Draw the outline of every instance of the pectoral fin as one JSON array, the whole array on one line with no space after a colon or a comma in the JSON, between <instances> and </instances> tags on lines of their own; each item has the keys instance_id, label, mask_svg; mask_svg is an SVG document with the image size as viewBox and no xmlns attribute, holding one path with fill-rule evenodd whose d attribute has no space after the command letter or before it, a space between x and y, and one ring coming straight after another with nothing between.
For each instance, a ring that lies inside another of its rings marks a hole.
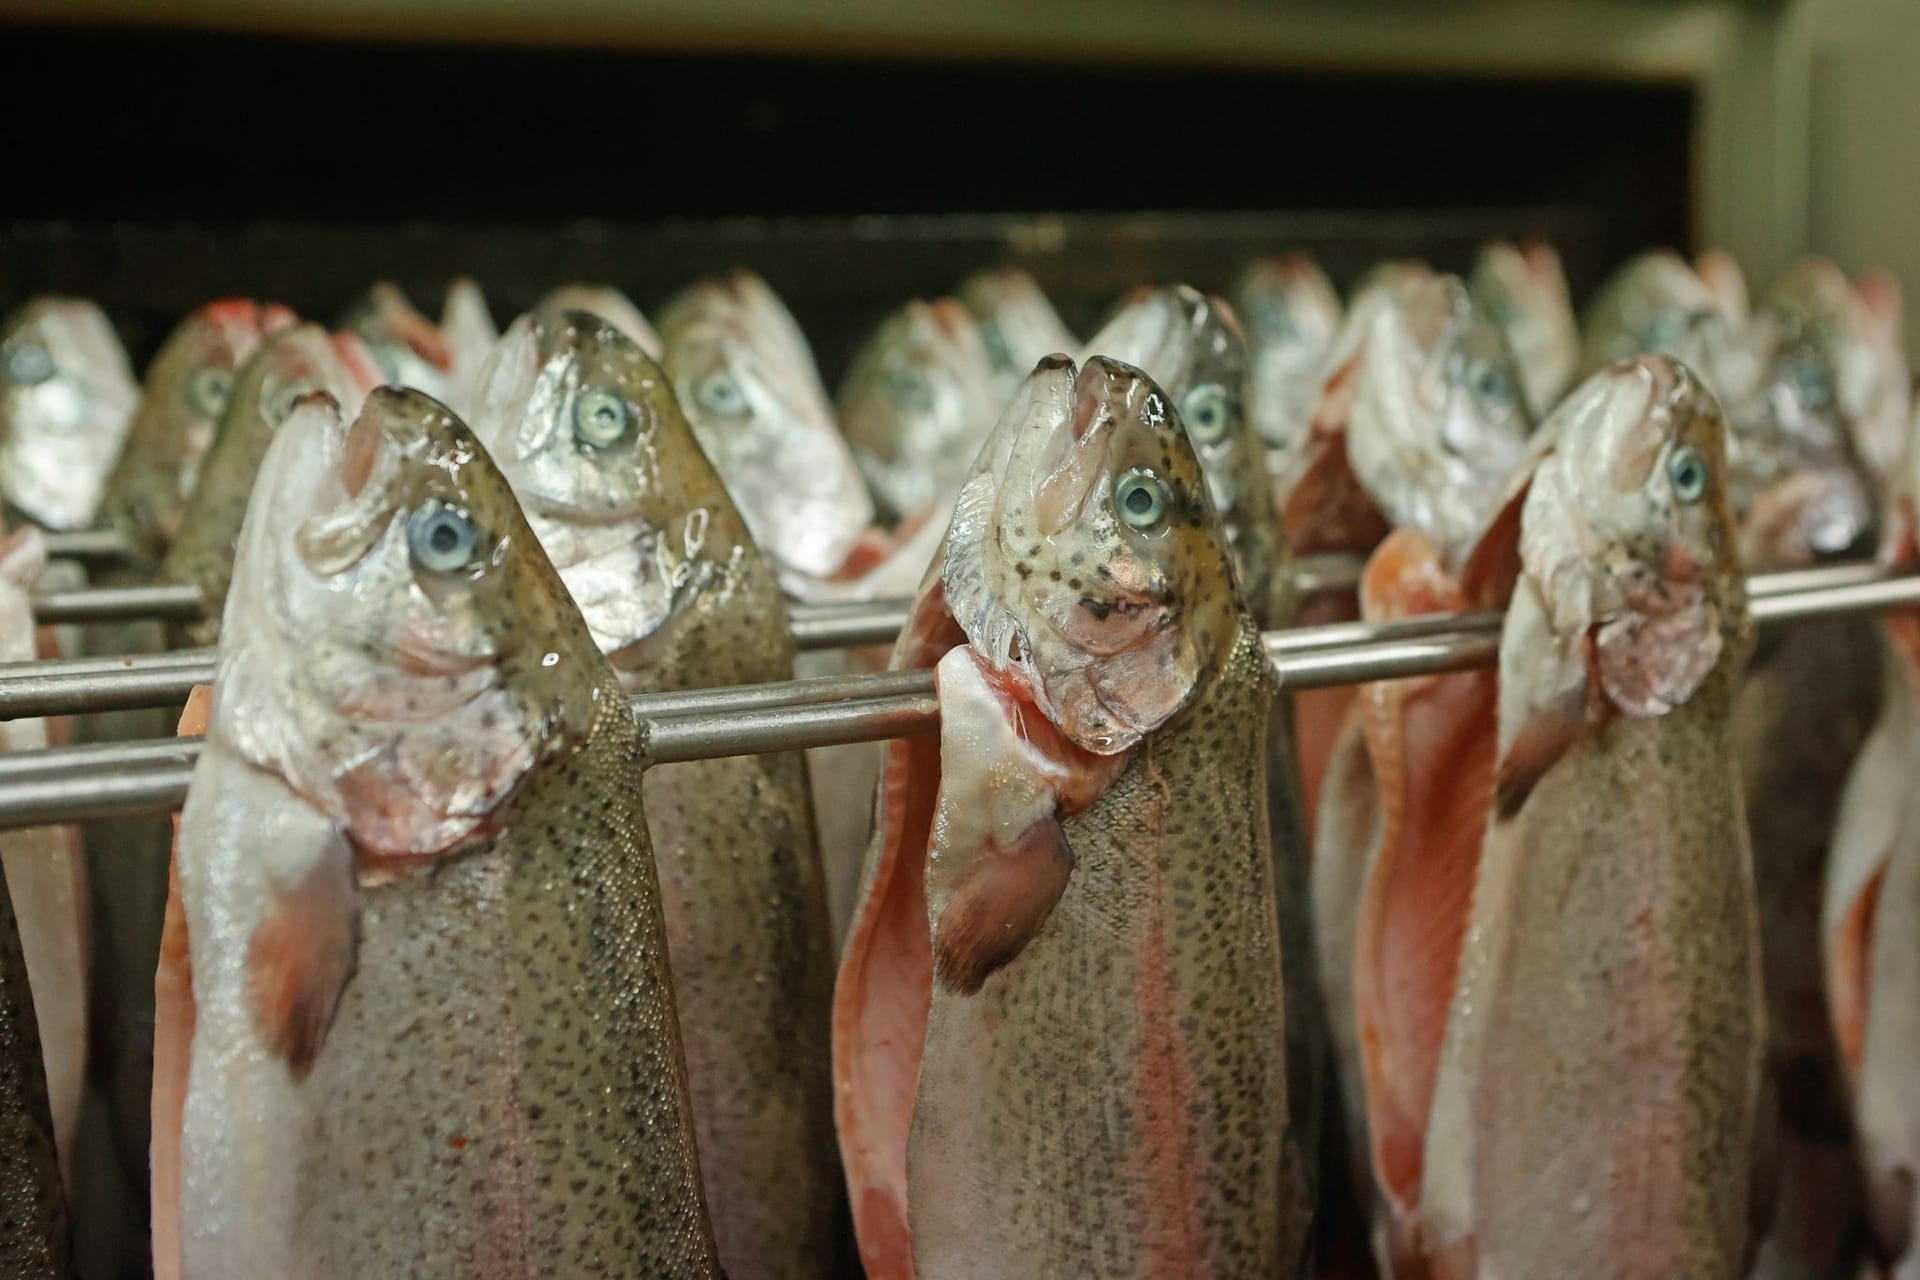
<instances>
[{"instance_id":1,"label":"pectoral fin","mask_svg":"<svg viewBox=\"0 0 1920 1280\"><path fill-rule=\"evenodd\" d=\"M270 912L255 929L248 948L249 994L253 1015L271 1051L285 1060L295 1081L306 1078L320 1050L358 956L359 910L352 852L342 837L321 854L299 880L278 890Z\"/></svg>"},{"instance_id":2,"label":"pectoral fin","mask_svg":"<svg viewBox=\"0 0 1920 1280\"><path fill-rule=\"evenodd\" d=\"M1034 823L1011 846L992 846L960 876L933 926L936 981L947 990L966 995L976 994L988 976L1016 958L1044 923L1065 889L1074 859L1057 818L1049 816Z\"/></svg>"},{"instance_id":3,"label":"pectoral fin","mask_svg":"<svg viewBox=\"0 0 1920 1280\"><path fill-rule=\"evenodd\" d=\"M1518 812L1539 782L1591 726L1587 689L1584 685L1560 695L1536 709L1519 730L1500 761L1495 780L1496 815L1504 821Z\"/></svg>"}]
</instances>

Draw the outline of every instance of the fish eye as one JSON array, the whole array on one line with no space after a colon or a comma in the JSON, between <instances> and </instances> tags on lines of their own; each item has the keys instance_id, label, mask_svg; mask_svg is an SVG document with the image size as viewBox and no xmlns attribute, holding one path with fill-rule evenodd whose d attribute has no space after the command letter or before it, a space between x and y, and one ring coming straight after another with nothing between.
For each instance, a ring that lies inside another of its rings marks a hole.
<instances>
[{"instance_id":1,"label":"fish eye","mask_svg":"<svg viewBox=\"0 0 1920 1280\"><path fill-rule=\"evenodd\" d=\"M729 370L721 369L703 376L693 387L692 396L695 402L703 411L716 416L731 417L743 414L748 406L745 391Z\"/></svg>"},{"instance_id":2,"label":"fish eye","mask_svg":"<svg viewBox=\"0 0 1920 1280\"><path fill-rule=\"evenodd\" d=\"M294 382L281 387L264 397L262 405L262 416L271 425L278 425L289 416L300 398L317 388L305 382Z\"/></svg>"},{"instance_id":3,"label":"fish eye","mask_svg":"<svg viewBox=\"0 0 1920 1280\"><path fill-rule=\"evenodd\" d=\"M1675 494L1684 503L1695 503L1704 495L1708 480L1707 464L1701 454L1693 446L1682 445L1674 450L1668 462L1668 475Z\"/></svg>"},{"instance_id":4,"label":"fish eye","mask_svg":"<svg viewBox=\"0 0 1920 1280\"><path fill-rule=\"evenodd\" d=\"M1679 346L1686 335L1690 326L1687 317L1675 310L1663 309L1654 313L1649 319L1646 330L1645 339L1647 349L1653 353L1670 354Z\"/></svg>"},{"instance_id":5,"label":"fish eye","mask_svg":"<svg viewBox=\"0 0 1920 1280\"><path fill-rule=\"evenodd\" d=\"M1171 495L1164 481L1152 472L1142 468L1132 468L1115 481L1113 496L1116 509L1124 522L1136 529L1150 529L1163 521L1170 505Z\"/></svg>"},{"instance_id":6,"label":"fish eye","mask_svg":"<svg viewBox=\"0 0 1920 1280\"><path fill-rule=\"evenodd\" d=\"M8 380L18 385L34 385L51 379L56 372L53 360L44 347L34 343L23 342L9 347L6 354L5 371Z\"/></svg>"},{"instance_id":7,"label":"fish eye","mask_svg":"<svg viewBox=\"0 0 1920 1280\"><path fill-rule=\"evenodd\" d=\"M408 523L408 540L410 555L416 567L435 573L453 573L468 567L474 558L479 542L477 530L467 513L434 499L416 510Z\"/></svg>"},{"instance_id":8,"label":"fish eye","mask_svg":"<svg viewBox=\"0 0 1920 1280\"><path fill-rule=\"evenodd\" d=\"M231 374L225 370L213 367L203 367L194 371L187 382L186 394L189 405L200 413L215 417L223 411L231 391Z\"/></svg>"},{"instance_id":9,"label":"fish eye","mask_svg":"<svg viewBox=\"0 0 1920 1280\"><path fill-rule=\"evenodd\" d=\"M1479 360L1469 365L1466 372L1466 382L1472 394L1489 410L1503 412L1511 408L1515 400L1515 390L1511 380L1505 371L1491 361Z\"/></svg>"},{"instance_id":10,"label":"fish eye","mask_svg":"<svg viewBox=\"0 0 1920 1280\"><path fill-rule=\"evenodd\" d=\"M581 443L596 447L607 447L617 443L627 436L631 420L625 398L616 391L599 387L589 387L582 390L575 399L573 413L574 434Z\"/></svg>"},{"instance_id":11,"label":"fish eye","mask_svg":"<svg viewBox=\"0 0 1920 1280\"><path fill-rule=\"evenodd\" d=\"M1200 444L1209 445L1217 443L1227 435L1230 424L1230 408L1225 389L1216 384L1200 384L1188 392L1182 406L1182 415L1191 437Z\"/></svg>"},{"instance_id":12,"label":"fish eye","mask_svg":"<svg viewBox=\"0 0 1920 1280\"><path fill-rule=\"evenodd\" d=\"M1823 410L1835 401L1835 384L1831 370L1823 363L1809 358L1795 364L1789 374L1789 378L1801 402L1810 409Z\"/></svg>"},{"instance_id":13,"label":"fish eye","mask_svg":"<svg viewBox=\"0 0 1920 1280\"><path fill-rule=\"evenodd\" d=\"M889 372L886 379L890 395L903 406L913 410L926 411L932 409L934 398L933 391L928 381L918 370L908 367L897 367Z\"/></svg>"},{"instance_id":14,"label":"fish eye","mask_svg":"<svg viewBox=\"0 0 1920 1280\"><path fill-rule=\"evenodd\" d=\"M1011 352L1000 325L995 321L980 321L977 325L978 332L989 358L990 363L996 367L1010 366L1014 363Z\"/></svg>"}]
</instances>

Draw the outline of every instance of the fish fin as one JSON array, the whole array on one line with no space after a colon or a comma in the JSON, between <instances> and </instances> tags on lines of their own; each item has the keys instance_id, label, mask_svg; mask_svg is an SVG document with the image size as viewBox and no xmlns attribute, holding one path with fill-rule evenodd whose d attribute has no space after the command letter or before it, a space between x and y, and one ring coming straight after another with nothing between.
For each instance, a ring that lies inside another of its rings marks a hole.
<instances>
[{"instance_id":1,"label":"fish fin","mask_svg":"<svg viewBox=\"0 0 1920 1280\"><path fill-rule=\"evenodd\" d=\"M272 1052L286 1061L295 1081L303 1080L311 1070L333 1020L341 995L355 968L359 938L359 910L352 852L342 836L335 836L335 846L324 851L297 882L278 890L267 916L255 927L248 948L249 997L254 1017Z\"/></svg>"},{"instance_id":2,"label":"fish fin","mask_svg":"<svg viewBox=\"0 0 1920 1280\"><path fill-rule=\"evenodd\" d=\"M1583 683L1535 709L1523 724L1500 761L1496 775L1494 796L1496 816L1502 820L1515 816L1540 781L1592 725L1590 685Z\"/></svg>"},{"instance_id":3,"label":"fish fin","mask_svg":"<svg viewBox=\"0 0 1920 1280\"><path fill-rule=\"evenodd\" d=\"M1459 576L1461 593L1470 608L1493 608L1503 606L1511 597L1521 572L1520 535L1525 501L1530 490L1532 472L1538 458L1529 462L1525 476L1512 484L1506 497L1484 526L1467 557Z\"/></svg>"},{"instance_id":4,"label":"fish fin","mask_svg":"<svg viewBox=\"0 0 1920 1280\"><path fill-rule=\"evenodd\" d=\"M1043 925L1065 888L1075 860L1057 818L1050 815L1036 822L1008 847L990 846L983 857L965 871L951 890L934 929L934 977L944 989L964 995L977 994L987 977L1015 959Z\"/></svg>"}]
</instances>

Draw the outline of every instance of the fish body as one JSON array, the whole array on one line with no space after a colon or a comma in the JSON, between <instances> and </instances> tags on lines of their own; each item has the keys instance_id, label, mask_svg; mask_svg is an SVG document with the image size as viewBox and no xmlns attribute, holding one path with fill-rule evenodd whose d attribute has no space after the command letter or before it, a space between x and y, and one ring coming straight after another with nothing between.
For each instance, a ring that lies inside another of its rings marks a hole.
<instances>
[{"instance_id":1,"label":"fish body","mask_svg":"<svg viewBox=\"0 0 1920 1280\"><path fill-rule=\"evenodd\" d=\"M178 1142L178 1204L155 1206L175 1223L184 1276L574 1274L719 1275L702 1202L657 883L639 802L645 749L623 693L484 451L457 418L419 391L376 390L349 432L326 396L308 397L275 435L248 514L228 602L208 736L180 822L177 881L191 958L193 1021Z\"/></svg>"},{"instance_id":2,"label":"fish body","mask_svg":"<svg viewBox=\"0 0 1920 1280\"><path fill-rule=\"evenodd\" d=\"M224 300L206 305L185 319L166 340L146 374L138 407L100 505L101 518L128 538L135 570L151 571L175 536L238 371L266 337L296 322L284 307L245 300Z\"/></svg>"},{"instance_id":3,"label":"fish body","mask_svg":"<svg viewBox=\"0 0 1920 1280\"><path fill-rule=\"evenodd\" d=\"M967 310L951 298L931 302L915 301L889 316L855 356L838 397L838 419L883 519L892 524L911 518L944 524L947 507L1004 405L985 346Z\"/></svg>"},{"instance_id":4,"label":"fish body","mask_svg":"<svg viewBox=\"0 0 1920 1280\"><path fill-rule=\"evenodd\" d=\"M1233 294L1235 311L1244 327L1251 360L1251 417L1262 439L1276 458L1276 469L1284 468L1284 459L1303 447L1322 383L1324 364L1342 323L1342 308L1337 294L1321 269L1303 253L1256 260L1243 272Z\"/></svg>"},{"instance_id":5,"label":"fish body","mask_svg":"<svg viewBox=\"0 0 1920 1280\"><path fill-rule=\"evenodd\" d=\"M348 414L356 414L363 398L380 379L378 368L364 345L350 334L330 335L319 325L304 324L272 334L238 371L178 531L160 568L163 580L197 586L206 602L206 617L184 626L181 639L186 646L211 645L217 637L220 615L233 570L234 555L253 482L275 432L301 397L314 391L327 391Z\"/></svg>"},{"instance_id":6,"label":"fish body","mask_svg":"<svg viewBox=\"0 0 1920 1280\"><path fill-rule=\"evenodd\" d=\"M1731 732L1731 703L1752 641L1727 486L1722 425L1711 392L1674 361L1646 359L1613 367L1578 388L1547 425L1552 445L1535 468L1523 504L1519 576L1502 635L1495 793L1426 1133L1418 1237L1440 1280L1504 1276L1726 1278L1743 1274L1764 1026L1756 905Z\"/></svg>"},{"instance_id":7,"label":"fish body","mask_svg":"<svg viewBox=\"0 0 1920 1280\"><path fill-rule=\"evenodd\" d=\"M1287 1112L1282 974L1263 764L1272 682L1253 621L1238 604L1202 477L1170 397L1136 369L1097 356L1080 370L1062 356L1043 361L987 445L959 500L945 549L895 653L898 666L935 666L942 734L890 743L874 845L835 995L836 1114L863 1259L869 1276L1300 1274L1307 1212L1282 1185Z\"/></svg>"},{"instance_id":8,"label":"fish body","mask_svg":"<svg viewBox=\"0 0 1920 1280\"><path fill-rule=\"evenodd\" d=\"M956 293L973 317L994 370L999 408L1003 408L1017 396L1036 363L1049 354L1075 351L1081 345L1060 318L1044 290L1027 272L1011 267L980 272L966 279Z\"/></svg>"},{"instance_id":9,"label":"fish body","mask_svg":"<svg viewBox=\"0 0 1920 1280\"><path fill-rule=\"evenodd\" d=\"M123 348L106 314L88 300L46 296L27 303L0 324L0 493L16 516L50 530L71 530L90 526L130 425L140 395Z\"/></svg>"},{"instance_id":10,"label":"fish body","mask_svg":"<svg viewBox=\"0 0 1920 1280\"><path fill-rule=\"evenodd\" d=\"M833 1275L841 1187L832 1129L828 1040L833 964L824 886L801 755L785 753L679 763L649 769L643 787L689 1074L704 1184L721 1262L733 1278ZM590 314L540 312L515 321L481 380L482 415L474 425L519 496L529 521L629 693L664 692L792 679L795 669L776 577L695 441L663 371L615 326Z\"/></svg>"},{"instance_id":11,"label":"fish body","mask_svg":"<svg viewBox=\"0 0 1920 1280\"><path fill-rule=\"evenodd\" d=\"M1502 330L1522 378L1528 405L1535 418L1546 416L1568 390L1580 360L1580 335L1561 261L1550 245L1538 242L1520 246L1499 242L1488 245L1480 255L1470 282L1474 303Z\"/></svg>"},{"instance_id":12,"label":"fish body","mask_svg":"<svg viewBox=\"0 0 1920 1280\"><path fill-rule=\"evenodd\" d=\"M71 1273L68 1218L47 1095L32 989L8 883L0 878L0 1229L0 1272L24 1280L65 1280Z\"/></svg>"}]
</instances>

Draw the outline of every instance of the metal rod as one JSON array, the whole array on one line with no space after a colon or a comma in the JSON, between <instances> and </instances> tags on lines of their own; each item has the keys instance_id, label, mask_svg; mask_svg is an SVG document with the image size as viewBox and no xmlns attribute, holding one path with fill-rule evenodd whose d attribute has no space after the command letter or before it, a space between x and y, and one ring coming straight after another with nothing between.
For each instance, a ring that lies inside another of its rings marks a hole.
<instances>
[{"instance_id":1,"label":"metal rod","mask_svg":"<svg viewBox=\"0 0 1920 1280\"><path fill-rule=\"evenodd\" d=\"M214 649L189 649L157 654L0 664L0 720L182 705L193 687L214 680ZM1493 612L1424 615L1381 622L1348 622L1267 633L1264 641L1271 656L1390 642L1424 640L1463 633L1494 634L1499 630L1501 613ZM668 699L655 714L662 716L712 709L800 705L878 694L882 688L860 683L886 677L842 676L724 691L726 701L705 690L649 697ZM1765 618L1772 599L1829 598L1825 593L1851 588L1890 593L1894 603L1904 600L1907 579L1875 564L1854 564L1755 576L1749 583L1756 618ZM795 606L795 636L807 635L810 647L888 643L900 625L906 609L893 601L873 605ZM1337 654L1331 665L1301 665L1301 679L1318 679L1307 671L1339 670Z\"/></svg>"},{"instance_id":2,"label":"metal rod","mask_svg":"<svg viewBox=\"0 0 1920 1280\"><path fill-rule=\"evenodd\" d=\"M1358 586L1364 566L1363 557L1346 554L1323 554L1303 557L1294 564L1293 579L1295 591L1302 596L1314 594L1353 590Z\"/></svg>"},{"instance_id":3,"label":"metal rod","mask_svg":"<svg viewBox=\"0 0 1920 1280\"><path fill-rule=\"evenodd\" d=\"M122 587L98 587L75 591L40 595L32 603L36 623L48 625L144 620L169 621L195 620L203 616L204 608L199 590L191 585L169 584L153 584Z\"/></svg>"},{"instance_id":4,"label":"metal rod","mask_svg":"<svg viewBox=\"0 0 1920 1280\"><path fill-rule=\"evenodd\" d=\"M98 562L126 560L129 550L126 540L119 532L112 530L47 531L43 536L49 557Z\"/></svg>"},{"instance_id":5,"label":"metal rod","mask_svg":"<svg viewBox=\"0 0 1920 1280\"><path fill-rule=\"evenodd\" d=\"M789 750L931 733L937 729L938 709L931 670L915 670L635 697L634 710L646 723L652 760L663 764L728 755ZM200 740L182 739L52 749L0 757L0 829L163 810L181 803ZM1500 616L1493 612L1457 615L1443 631L1432 618L1308 630L1339 636L1337 642L1301 646L1300 633L1274 632L1264 637L1283 691L1291 691L1492 666L1498 654ZM1755 580L1752 610L1757 622L1767 625L1825 616L1853 616L1920 604L1920 574L1870 576L1853 566L1789 593L1761 589L1765 580ZM1406 635L1408 622L1429 630L1429 635Z\"/></svg>"}]
</instances>

